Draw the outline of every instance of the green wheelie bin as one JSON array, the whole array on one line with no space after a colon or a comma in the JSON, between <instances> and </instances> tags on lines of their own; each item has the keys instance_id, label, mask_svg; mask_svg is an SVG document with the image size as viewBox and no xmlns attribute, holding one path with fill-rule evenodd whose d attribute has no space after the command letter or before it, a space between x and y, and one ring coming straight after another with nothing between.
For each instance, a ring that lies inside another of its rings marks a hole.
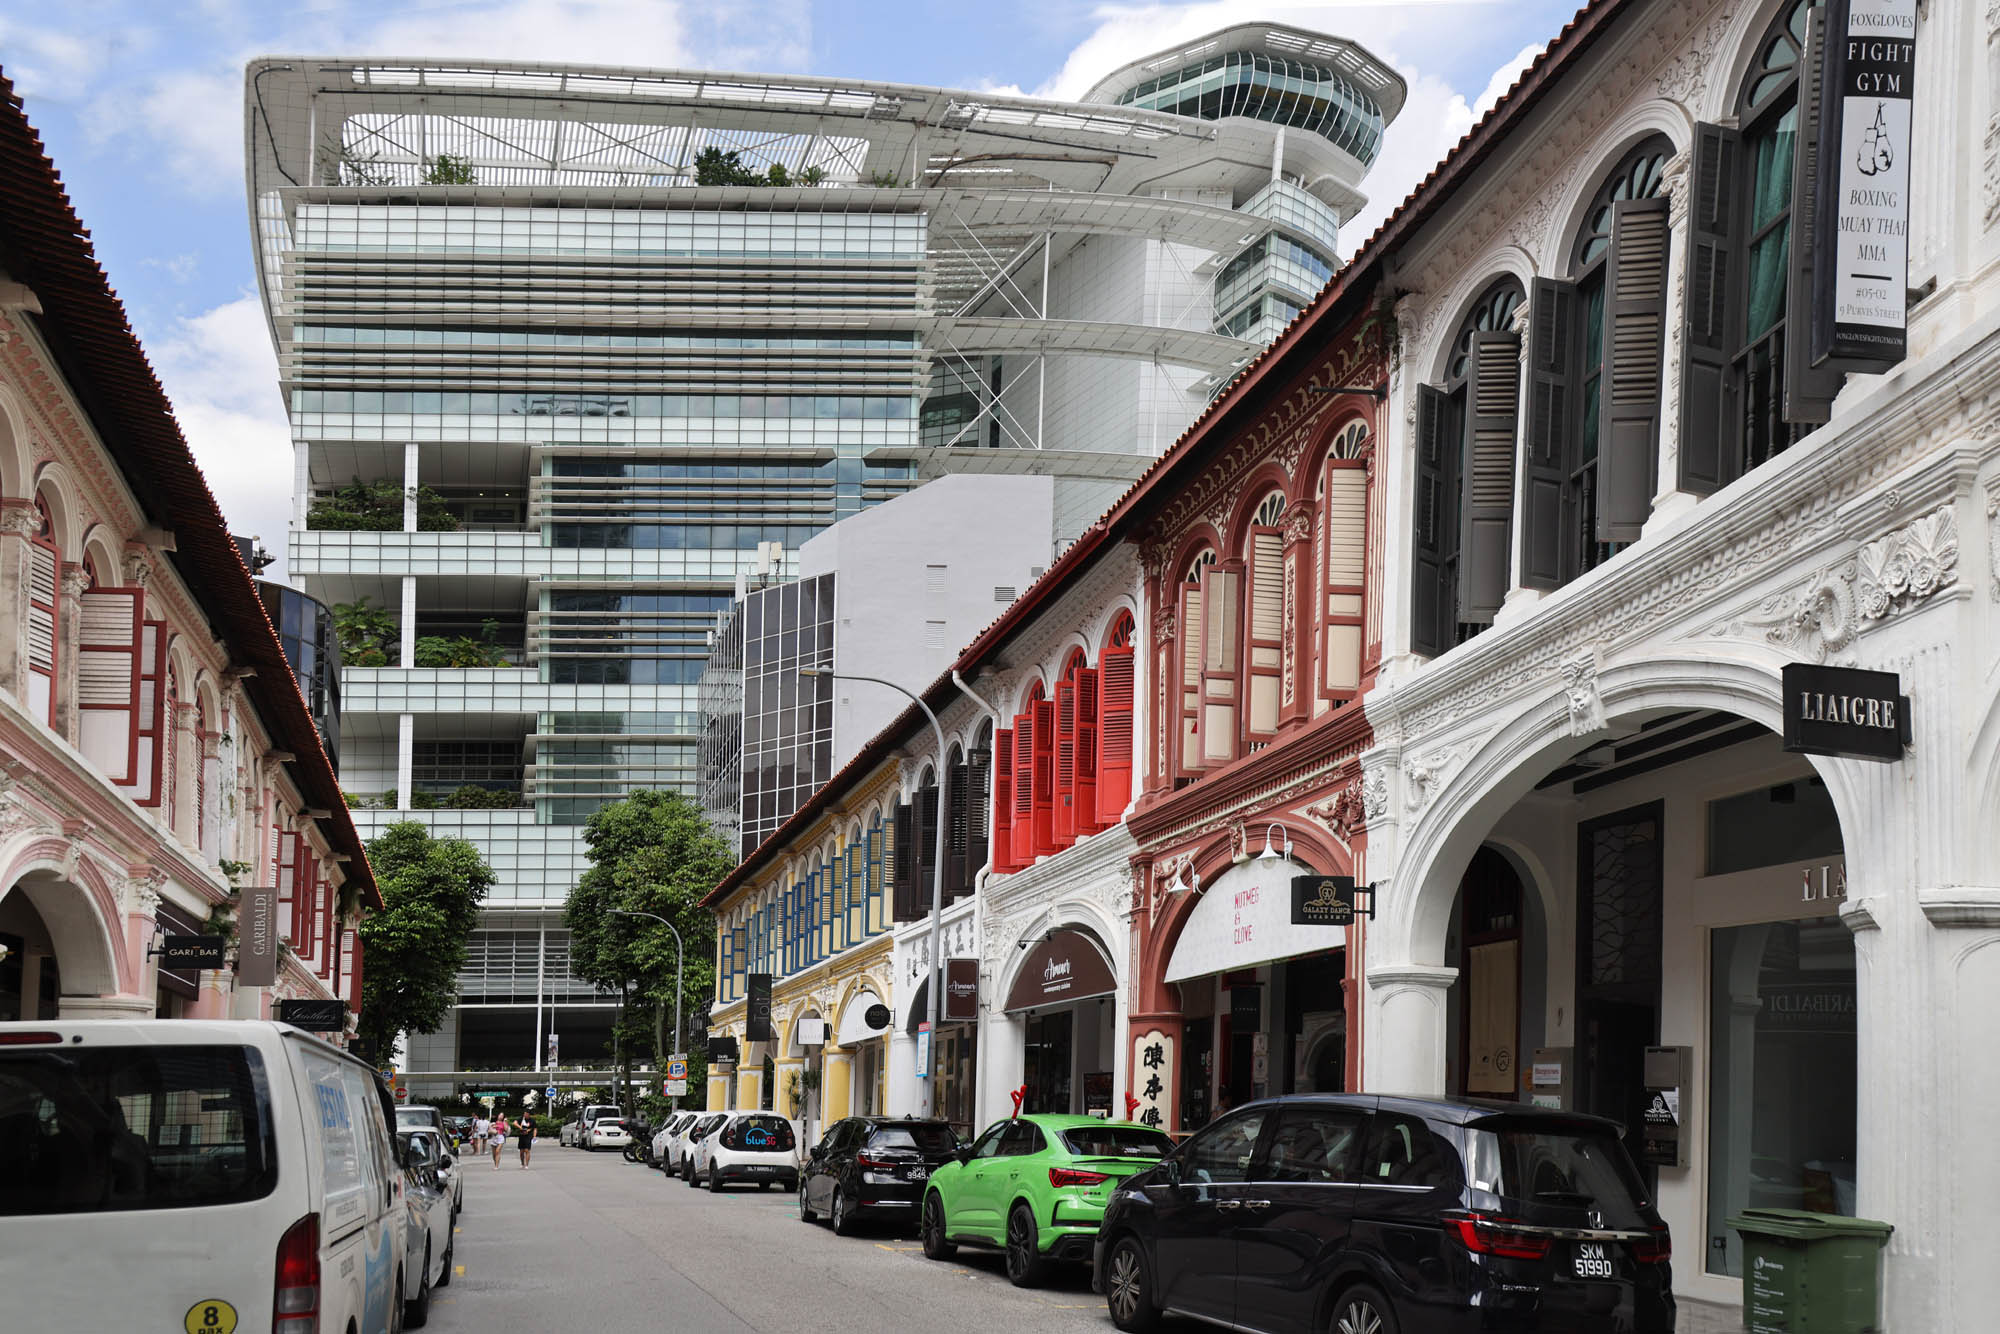
<instances>
[{"instance_id":1,"label":"green wheelie bin","mask_svg":"<svg viewBox=\"0 0 2000 1334\"><path fill-rule=\"evenodd\" d=\"M1749 1334L1871 1334L1879 1328L1879 1256L1893 1226L1877 1221L1780 1208L1748 1208L1726 1220L1742 1237L1744 1280L1744 1324Z\"/></svg>"}]
</instances>

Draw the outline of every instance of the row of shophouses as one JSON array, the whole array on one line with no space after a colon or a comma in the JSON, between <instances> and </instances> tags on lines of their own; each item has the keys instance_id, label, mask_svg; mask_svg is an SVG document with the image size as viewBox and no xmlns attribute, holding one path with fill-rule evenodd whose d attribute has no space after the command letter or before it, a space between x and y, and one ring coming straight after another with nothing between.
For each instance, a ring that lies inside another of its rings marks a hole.
<instances>
[{"instance_id":1,"label":"row of shophouses","mask_svg":"<svg viewBox=\"0 0 2000 1334\"><path fill-rule=\"evenodd\" d=\"M738 1055L711 1068L709 1105L773 1105L816 1118L934 1106L969 1130L1014 1110L1100 1112L1188 1132L1229 1099L1346 1088L1536 1100L1622 1121L1678 1240L1677 1291L1740 1303L1741 1249L1725 1219L1747 1205L1785 1205L1890 1221L1885 1329L1984 1328L2000 1294L1976 1218L2000 1190L1988 1123L2000 1099L2000 486L2000 11L1965 0L1918 3L1906 189L1907 356L1815 367L1796 354L1811 320L1809 171L1794 168L1817 119L1807 0L1600 0L1588 6L1291 326L1092 529L922 693L942 722L946 754L910 708L715 890L721 984L711 1023ZM1788 750L1787 666L1894 673L1871 722L1907 728L1886 760ZM1374 889L1349 925L1295 921L1293 883L1340 877ZM772 975L771 1040L747 1036L748 977ZM931 955L932 836L946 824L940 960ZM924 1033L934 964L949 978L940 1028Z\"/></svg>"},{"instance_id":2,"label":"row of shophouses","mask_svg":"<svg viewBox=\"0 0 2000 1334\"><path fill-rule=\"evenodd\" d=\"M299 625L318 608L292 590L252 580L56 174L9 83L0 78L0 397L0 1020L270 1017L277 1000L360 1002L360 917L381 901L327 755L337 738L336 658L318 662L312 631ZM234 936L247 890L274 899L262 984L240 986L234 965L182 967L161 954L169 937Z\"/></svg>"}]
</instances>

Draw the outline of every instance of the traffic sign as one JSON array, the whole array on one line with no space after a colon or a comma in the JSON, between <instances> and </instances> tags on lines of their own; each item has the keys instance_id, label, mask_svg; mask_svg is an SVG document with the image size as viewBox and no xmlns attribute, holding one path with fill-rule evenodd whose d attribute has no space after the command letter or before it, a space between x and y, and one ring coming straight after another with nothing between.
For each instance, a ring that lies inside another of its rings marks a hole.
<instances>
[{"instance_id":1,"label":"traffic sign","mask_svg":"<svg viewBox=\"0 0 2000 1334\"><path fill-rule=\"evenodd\" d=\"M686 1096L688 1091L688 1081L683 1077L682 1079L669 1079L663 1081L662 1096L669 1097L677 1097Z\"/></svg>"},{"instance_id":2,"label":"traffic sign","mask_svg":"<svg viewBox=\"0 0 2000 1334\"><path fill-rule=\"evenodd\" d=\"M686 1056L671 1056L667 1064L666 1076L669 1081L685 1081L688 1076Z\"/></svg>"},{"instance_id":3,"label":"traffic sign","mask_svg":"<svg viewBox=\"0 0 2000 1334\"><path fill-rule=\"evenodd\" d=\"M545 1097L552 1100L556 1097L558 1091L556 1085L549 1085L545 1090Z\"/></svg>"}]
</instances>

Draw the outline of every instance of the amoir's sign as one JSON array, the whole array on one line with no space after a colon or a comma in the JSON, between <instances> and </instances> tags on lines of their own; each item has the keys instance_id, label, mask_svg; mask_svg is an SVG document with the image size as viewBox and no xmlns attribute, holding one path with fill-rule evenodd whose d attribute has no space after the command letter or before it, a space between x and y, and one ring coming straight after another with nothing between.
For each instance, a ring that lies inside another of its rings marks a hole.
<instances>
[{"instance_id":1,"label":"amoir's sign","mask_svg":"<svg viewBox=\"0 0 2000 1334\"><path fill-rule=\"evenodd\" d=\"M1912 97L1918 0L1829 0L1820 72L1819 133L1813 264L1814 294L1810 357L1815 366L1831 358L1855 358L1881 369L1902 359L1905 349Z\"/></svg>"}]
</instances>

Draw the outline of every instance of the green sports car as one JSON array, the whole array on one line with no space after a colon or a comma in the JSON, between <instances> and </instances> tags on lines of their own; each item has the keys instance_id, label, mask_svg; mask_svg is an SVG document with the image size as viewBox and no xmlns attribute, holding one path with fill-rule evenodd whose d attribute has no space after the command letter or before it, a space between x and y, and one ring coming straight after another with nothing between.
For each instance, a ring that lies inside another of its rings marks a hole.
<instances>
[{"instance_id":1,"label":"green sports car","mask_svg":"<svg viewBox=\"0 0 2000 1334\"><path fill-rule=\"evenodd\" d=\"M924 1253L933 1260L948 1259L960 1243L1005 1249L1007 1276L1017 1286L1033 1286L1043 1280L1052 1262L1089 1261L1100 1221L1112 1193L1123 1180L1155 1166L1174 1147L1166 1134L1142 1125L1069 1115L1032 1114L998 1122L931 1175L921 1208L921 1234Z\"/></svg>"}]
</instances>

